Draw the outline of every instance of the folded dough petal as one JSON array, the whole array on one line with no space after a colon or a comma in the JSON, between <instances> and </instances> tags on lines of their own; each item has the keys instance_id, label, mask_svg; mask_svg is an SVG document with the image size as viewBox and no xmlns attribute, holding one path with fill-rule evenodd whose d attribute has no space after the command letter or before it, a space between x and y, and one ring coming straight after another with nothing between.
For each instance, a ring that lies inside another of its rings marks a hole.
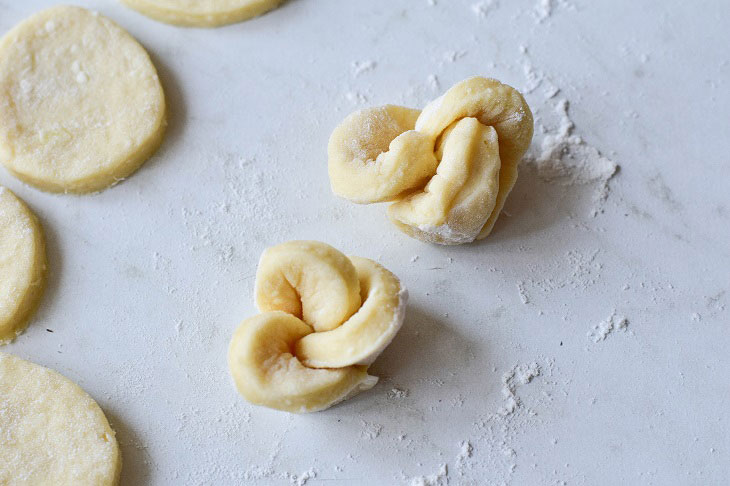
<instances>
[{"instance_id":1,"label":"folded dough petal","mask_svg":"<svg viewBox=\"0 0 730 486\"><path fill-rule=\"evenodd\" d=\"M497 133L493 127L484 125L474 118L464 118L457 122L445 133L442 159L435 175L424 189L392 204L388 210L389 217L402 231L421 240L442 244L459 244L474 241L494 210L499 186L500 160Z\"/></svg>"},{"instance_id":2,"label":"folded dough petal","mask_svg":"<svg viewBox=\"0 0 730 486\"><path fill-rule=\"evenodd\" d=\"M416 130L436 136L460 118L473 117L484 125L493 126L497 133L499 142L499 153L501 161L498 192L495 206L476 239L482 239L490 233L517 179L519 162L531 143L534 127L533 117L529 107L523 97L517 90L494 79L479 77L472 77L454 85L443 96L426 106L416 122Z\"/></svg>"},{"instance_id":3,"label":"folded dough petal","mask_svg":"<svg viewBox=\"0 0 730 486\"><path fill-rule=\"evenodd\" d=\"M413 130L420 111L393 105L367 109L350 114L333 132L328 145L329 173L333 193L357 203L369 203L393 200L403 193L415 188L422 187L430 177L438 164L433 152L435 137L431 138Z\"/></svg>"},{"instance_id":4,"label":"folded dough petal","mask_svg":"<svg viewBox=\"0 0 730 486\"><path fill-rule=\"evenodd\" d=\"M316 331L324 331L334 329L356 312L361 303L359 282L356 270L352 263L344 254L324 243L313 241L292 241L269 248L262 254L256 276L255 297L257 306L261 312L280 310L301 318Z\"/></svg>"},{"instance_id":5,"label":"folded dough petal","mask_svg":"<svg viewBox=\"0 0 730 486\"><path fill-rule=\"evenodd\" d=\"M335 369L314 369L306 367L292 354L296 341L313 332L308 325L293 315L276 311L263 313L244 321L235 332L229 347L228 359L229 367L238 390L246 399L253 404L295 413L313 412L325 409L362 391L372 388L379 380L375 377L368 375L365 367L352 366Z\"/></svg>"},{"instance_id":6,"label":"folded dough petal","mask_svg":"<svg viewBox=\"0 0 730 486\"><path fill-rule=\"evenodd\" d=\"M295 348L297 357L307 366L318 368L329 368L353 365L370 365L390 343L402 326L408 297L407 291L400 283L397 277L376 262L365 258L350 256L359 276L363 304L357 312L339 327L329 331L309 334L298 341Z\"/></svg>"}]
</instances>

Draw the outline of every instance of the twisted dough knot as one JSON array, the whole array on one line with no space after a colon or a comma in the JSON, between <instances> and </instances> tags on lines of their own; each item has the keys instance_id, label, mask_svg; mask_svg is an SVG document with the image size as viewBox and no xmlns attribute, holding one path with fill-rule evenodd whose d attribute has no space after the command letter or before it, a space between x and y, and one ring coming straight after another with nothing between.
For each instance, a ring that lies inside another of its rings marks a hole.
<instances>
[{"instance_id":1,"label":"twisted dough knot","mask_svg":"<svg viewBox=\"0 0 730 486\"><path fill-rule=\"evenodd\" d=\"M519 162L531 142L533 131L533 117L528 105L518 91L493 79L474 77L456 84L441 97L433 101L422 111L391 105L362 110L349 115L332 133L328 146L330 180L334 193L357 203L395 201L388 209L390 219L404 232L423 241L444 244L461 244L484 238L490 233L509 193L516 182Z\"/></svg>"},{"instance_id":2,"label":"twisted dough knot","mask_svg":"<svg viewBox=\"0 0 730 486\"><path fill-rule=\"evenodd\" d=\"M235 332L229 348L229 367L240 393L251 403L292 412L309 412L321 410L374 386L378 379L367 374L367 368L391 342L403 323L408 293L393 274L372 260L353 256L348 257L326 244L312 241L293 241L267 249L262 255L256 275L255 300L261 314L244 321Z\"/></svg>"}]
</instances>

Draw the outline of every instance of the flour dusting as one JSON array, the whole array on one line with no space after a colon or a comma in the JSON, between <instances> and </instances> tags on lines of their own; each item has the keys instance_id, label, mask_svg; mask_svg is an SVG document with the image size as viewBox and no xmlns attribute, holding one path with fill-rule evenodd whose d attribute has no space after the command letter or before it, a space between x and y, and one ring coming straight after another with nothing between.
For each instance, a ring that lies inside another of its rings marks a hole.
<instances>
[{"instance_id":1,"label":"flour dusting","mask_svg":"<svg viewBox=\"0 0 730 486\"><path fill-rule=\"evenodd\" d=\"M614 309L609 317L594 326L586 335L594 342L597 343L606 339L609 335L615 331L627 331L629 323L626 317L618 315L616 310Z\"/></svg>"},{"instance_id":2,"label":"flour dusting","mask_svg":"<svg viewBox=\"0 0 730 486\"><path fill-rule=\"evenodd\" d=\"M427 475L414 477L406 479L410 486L442 486L450 483L450 474L451 470L448 463L442 463L434 473ZM474 449L472 443L468 440L464 440L459 443L459 450L454 460L454 468L459 477L463 477L467 469L471 469L471 464L470 459L472 458Z\"/></svg>"},{"instance_id":3,"label":"flour dusting","mask_svg":"<svg viewBox=\"0 0 730 486\"><path fill-rule=\"evenodd\" d=\"M383 430L383 426L380 424L361 421L362 428L360 433L361 437L371 440L378 438Z\"/></svg>"},{"instance_id":4,"label":"flour dusting","mask_svg":"<svg viewBox=\"0 0 730 486\"><path fill-rule=\"evenodd\" d=\"M364 73L372 71L377 67L377 62L373 60L366 60L364 61L353 61L351 64L352 73L354 77L357 77Z\"/></svg>"},{"instance_id":5,"label":"flour dusting","mask_svg":"<svg viewBox=\"0 0 730 486\"><path fill-rule=\"evenodd\" d=\"M534 14L537 24L543 23L552 17L554 13L558 8L575 9L574 5L566 0L537 0L534 9Z\"/></svg>"},{"instance_id":6,"label":"flour dusting","mask_svg":"<svg viewBox=\"0 0 730 486\"><path fill-rule=\"evenodd\" d=\"M528 304L530 301L529 296L525 288L525 282L523 281L518 283L517 284L517 288L520 299L523 304Z\"/></svg>"},{"instance_id":7,"label":"flour dusting","mask_svg":"<svg viewBox=\"0 0 730 486\"><path fill-rule=\"evenodd\" d=\"M434 473L430 475L426 476L422 476L411 478L410 482L410 486L440 486L444 485L448 483L448 468L447 464L441 464L438 470Z\"/></svg>"},{"instance_id":8,"label":"flour dusting","mask_svg":"<svg viewBox=\"0 0 730 486\"><path fill-rule=\"evenodd\" d=\"M471 8L474 14L478 17L483 19L487 18L488 14L499 6L498 0L485 0L472 4Z\"/></svg>"},{"instance_id":9,"label":"flour dusting","mask_svg":"<svg viewBox=\"0 0 730 486\"><path fill-rule=\"evenodd\" d=\"M521 405L521 400L517 393L518 388L523 385L530 383L535 377L540 376L541 367L535 362L524 365L516 365L509 371L504 374L502 378L502 395L504 400L504 404L497 412L498 415L505 416L513 414Z\"/></svg>"},{"instance_id":10,"label":"flour dusting","mask_svg":"<svg viewBox=\"0 0 730 486\"><path fill-rule=\"evenodd\" d=\"M307 484L309 480L317 477L317 472L312 468L311 468L298 475L291 475L290 482L294 485L299 486L303 486Z\"/></svg>"},{"instance_id":11,"label":"flour dusting","mask_svg":"<svg viewBox=\"0 0 730 486\"><path fill-rule=\"evenodd\" d=\"M597 188L594 195L594 204L590 214L594 217L603 212L603 206L609 195L609 182L619 170L618 164L610 159L602 155L599 150L585 142L581 136L574 134L575 124L569 115L569 101L563 98L557 101L555 108L559 121L559 126L554 130L546 132L539 144L537 154L533 149L525 158L525 164L536 169L538 175L543 181L568 185L596 184Z\"/></svg>"},{"instance_id":12,"label":"flour dusting","mask_svg":"<svg viewBox=\"0 0 730 486\"><path fill-rule=\"evenodd\" d=\"M467 461L473 456L473 447L470 441L466 440L461 442L460 447L460 451L456 457L455 462L456 469L459 475L463 476L465 472L465 469L469 467L470 463Z\"/></svg>"}]
</instances>

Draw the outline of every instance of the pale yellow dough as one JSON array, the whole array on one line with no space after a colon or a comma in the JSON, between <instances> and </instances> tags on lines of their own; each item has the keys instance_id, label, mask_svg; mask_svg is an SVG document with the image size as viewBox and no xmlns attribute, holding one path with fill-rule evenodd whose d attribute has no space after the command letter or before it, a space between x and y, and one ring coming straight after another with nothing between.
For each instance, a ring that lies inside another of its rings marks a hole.
<instances>
[{"instance_id":1,"label":"pale yellow dough","mask_svg":"<svg viewBox=\"0 0 730 486\"><path fill-rule=\"evenodd\" d=\"M57 372L4 353L0 353L0 486L108 486L118 484L121 470L121 455L114 433L102 411L92 398L78 386Z\"/></svg>"},{"instance_id":2,"label":"pale yellow dough","mask_svg":"<svg viewBox=\"0 0 730 486\"><path fill-rule=\"evenodd\" d=\"M284 0L121 0L121 2L145 15L159 21L181 26L202 27L215 27L243 21L262 14L277 7Z\"/></svg>"},{"instance_id":3,"label":"pale yellow dough","mask_svg":"<svg viewBox=\"0 0 730 486\"><path fill-rule=\"evenodd\" d=\"M389 216L399 229L420 240L441 244L461 244L484 238L490 233L517 178L518 164L531 142L533 131L533 118L527 103L518 91L493 79L474 77L456 84L441 97L427 105L422 112L392 105L359 111L348 116L332 133L328 148L330 181L336 194L358 203L395 201L389 208Z\"/></svg>"},{"instance_id":4,"label":"pale yellow dough","mask_svg":"<svg viewBox=\"0 0 730 486\"><path fill-rule=\"evenodd\" d=\"M297 357L292 354L292 350L298 340L312 332L312 328L293 315L277 311L263 313L244 321L234 334L229 350L229 367L239 392L251 403L289 412L300 413L320 411L359 392L372 388L377 382L377 378L369 375L364 367L351 366L337 369L314 369L305 367Z\"/></svg>"},{"instance_id":5,"label":"pale yellow dough","mask_svg":"<svg viewBox=\"0 0 730 486\"><path fill-rule=\"evenodd\" d=\"M0 41L0 162L18 178L47 191L85 193L105 189L133 173L157 150L163 138L166 122L164 94L156 71L147 53L129 34L112 21L96 13L78 7L58 6L37 13L10 30Z\"/></svg>"},{"instance_id":6,"label":"pale yellow dough","mask_svg":"<svg viewBox=\"0 0 730 486\"><path fill-rule=\"evenodd\" d=\"M367 374L367 368L390 343L402 326L408 297L407 291L393 274L372 260L358 257L347 257L329 245L313 241L293 241L267 249L262 256L256 276L256 303L262 313L243 322L234 334L229 350L229 366L238 390L251 403L296 413L320 411L375 385L378 379Z\"/></svg>"},{"instance_id":7,"label":"pale yellow dough","mask_svg":"<svg viewBox=\"0 0 730 486\"><path fill-rule=\"evenodd\" d=\"M43 293L46 267L46 257L43 233L37 218L26 205L9 190L0 185L0 345L5 344L13 339L24 330Z\"/></svg>"}]
</instances>

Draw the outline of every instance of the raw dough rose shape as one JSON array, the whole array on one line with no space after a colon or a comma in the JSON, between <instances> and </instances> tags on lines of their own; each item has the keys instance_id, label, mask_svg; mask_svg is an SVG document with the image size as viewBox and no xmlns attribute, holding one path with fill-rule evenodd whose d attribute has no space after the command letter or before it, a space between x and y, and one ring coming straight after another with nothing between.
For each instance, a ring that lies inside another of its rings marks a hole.
<instances>
[{"instance_id":1,"label":"raw dough rose shape","mask_svg":"<svg viewBox=\"0 0 730 486\"><path fill-rule=\"evenodd\" d=\"M113 431L99 406L80 387L56 372L8 354L0 353L0 486L112 486L118 484L121 470L121 454Z\"/></svg>"},{"instance_id":2,"label":"raw dough rose shape","mask_svg":"<svg viewBox=\"0 0 730 486\"><path fill-rule=\"evenodd\" d=\"M461 244L484 238L490 233L509 193L515 184L520 160L530 144L533 132L533 118L527 103L518 91L493 79L474 77L456 84L441 97L433 101L422 111L390 105L362 110L349 115L332 133L328 146L329 174L333 192L356 203L395 201L388 209L389 217L403 232L423 241L441 244Z\"/></svg>"},{"instance_id":3,"label":"raw dough rose shape","mask_svg":"<svg viewBox=\"0 0 730 486\"><path fill-rule=\"evenodd\" d=\"M42 230L37 218L25 204L9 190L0 185L0 345L7 343L23 331L27 324L28 319L39 303L44 287L46 264L45 244Z\"/></svg>"},{"instance_id":4,"label":"raw dough rose shape","mask_svg":"<svg viewBox=\"0 0 730 486\"><path fill-rule=\"evenodd\" d=\"M297 413L323 410L364 390L372 388L377 382L377 377L368 375L367 368L391 342L403 323L408 293L393 274L372 260L353 256L348 257L326 244L313 241L293 241L267 249L262 255L257 272L255 289L256 305L262 313L243 322L236 331L230 344L228 359L231 372L238 390L250 403Z\"/></svg>"},{"instance_id":5,"label":"raw dough rose shape","mask_svg":"<svg viewBox=\"0 0 730 486\"><path fill-rule=\"evenodd\" d=\"M284 0L121 0L121 2L145 15L159 21L181 26L202 27L215 27L233 23L243 21L262 14L277 7Z\"/></svg>"},{"instance_id":6,"label":"raw dough rose shape","mask_svg":"<svg viewBox=\"0 0 730 486\"><path fill-rule=\"evenodd\" d=\"M78 7L58 6L38 12L9 31L0 41L0 162L17 177L46 191L84 193L105 189L133 173L156 151L162 140L166 125L164 94L154 67L143 47L117 24L99 14Z\"/></svg>"}]
</instances>

